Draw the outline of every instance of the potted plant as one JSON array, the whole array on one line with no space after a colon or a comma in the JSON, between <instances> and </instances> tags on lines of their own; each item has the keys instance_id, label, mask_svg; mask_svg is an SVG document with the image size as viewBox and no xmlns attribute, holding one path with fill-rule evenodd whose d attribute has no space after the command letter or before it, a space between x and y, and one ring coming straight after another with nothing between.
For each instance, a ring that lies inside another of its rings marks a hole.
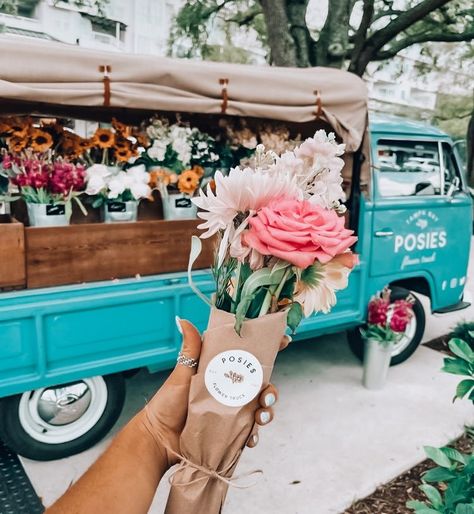
<instances>
[{"instance_id":1,"label":"potted plant","mask_svg":"<svg viewBox=\"0 0 474 514\"><path fill-rule=\"evenodd\" d=\"M124 170L118 167L112 167L101 164L94 164L86 170L86 193L94 198L92 204L95 208L101 206L103 209L103 219L106 223L117 222L131 222L137 220L137 213L139 201L151 195L151 189L149 185L149 175L146 170L144 165L137 165Z\"/></svg>"},{"instance_id":2,"label":"potted plant","mask_svg":"<svg viewBox=\"0 0 474 514\"><path fill-rule=\"evenodd\" d=\"M152 186L160 192L162 198L164 215L165 219L189 219L196 218L197 210L191 200L198 189L211 179L220 159L215 140L210 135L179 121L170 125L167 119L153 118L145 129L149 140L149 145L136 162L145 164L150 173Z\"/></svg>"},{"instance_id":3,"label":"potted plant","mask_svg":"<svg viewBox=\"0 0 474 514\"><path fill-rule=\"evenodd\" d=\"M413 299L409 297L404 300L390 301L391 290L387 287L371 299L368 306L368 319L366 328L361 331L365 341L365 345L363 369L363 383L366 388L374 390L383 388L385 384L393 350L394 343L400 340L413 315Z\"/></svg>"}]
</instances>

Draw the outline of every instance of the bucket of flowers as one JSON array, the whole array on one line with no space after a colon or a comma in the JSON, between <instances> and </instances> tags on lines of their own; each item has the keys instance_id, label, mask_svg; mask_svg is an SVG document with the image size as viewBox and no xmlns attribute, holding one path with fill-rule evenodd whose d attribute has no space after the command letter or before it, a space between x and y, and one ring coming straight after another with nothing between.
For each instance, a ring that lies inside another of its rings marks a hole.
<instances>
[{"instance_id":1,"label":"bucket of flowers","mask_svg":"<svg viewBox=\"0 0 474 514\"><path fill-rule=\"evenodd\" d=\"M76 201L84 214L87 214L79 198L85 187L85 167L80 164L75 164L59 156L56 149L63 137L64 129L61 125L38 122L34 124L31 119L15 118L7 118L0 121L0 136L5 137L6 147L3 151L0 173L9 179L10 185L9 190L11 194L7 197L10 201L21 198L26 202L30 226L68 226L72 212L72 200Z\"/></svg>"},{"instance_id":2,"label":"bucket of flowers","mask_svg":"<svg viewBox=\"0 0 474 514\"><path fill-rule=\"evenodd\" d=\"M150 180L152 187L160 192L162 198L164 215L165 219L189 219L196 218L197 208L191 201L197 190L212 178L219 159L219 155L215 139L206 133L179 122L170 125L167 119L153 118L145 130L150 140L150 144L137 161L144 164L150 172Z\"/></svg>"},{"instance_id":3,"label":"bucket of flowers","mask_svg":"<svg viewBox=\"0 0 474 514\"><path fill-rule=\"evenodd\" d=\"M363 369L363 385L368 389L377 390L384 387L387 377L394 346L402 337L413 315L413 305L414 299L410 296L406 299L390 301L391 290L386 286L382 291L371 298L368 307L368 316L367 325L361 332L365 340L365 345Z\"/></svg>"},{"instance_id":4,"label":"bucket of flowers","mask_svg":"<svg viewBox=\"0 0 474 514\"><path fill-rule=\"evenodd\" d=\"M86 194L92 197L92 207L102 207L103 213L103 219L106 223L115 222L131 222L137 220L138 205L141 199L149 197L152 193L149 184L150 177L143 165L129 166L138 155L141 142L132 132L131 128L113 118L111 128L98 128L94 134L88 141L88 146L81 157L90 164L86 171Z\"/></svg>"}]
</instances>

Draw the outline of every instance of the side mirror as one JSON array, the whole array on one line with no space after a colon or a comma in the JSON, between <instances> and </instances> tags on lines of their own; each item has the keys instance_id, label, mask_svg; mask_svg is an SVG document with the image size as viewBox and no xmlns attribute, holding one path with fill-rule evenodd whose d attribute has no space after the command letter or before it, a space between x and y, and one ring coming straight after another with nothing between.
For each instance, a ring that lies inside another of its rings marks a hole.
<instances>
[{"instance_id":1,"label":"side mirror","mask_svg":"<svg viewBox=\"0 0 474 514\"><path fill-rule=\"evenodd\" d=\"M457 177L455 177L449 186L448 191L447 189L446 195L448 199L452 199L455 193L455 192L459 190L460 183L460 179Z\"/></svg>"}]
</instances>

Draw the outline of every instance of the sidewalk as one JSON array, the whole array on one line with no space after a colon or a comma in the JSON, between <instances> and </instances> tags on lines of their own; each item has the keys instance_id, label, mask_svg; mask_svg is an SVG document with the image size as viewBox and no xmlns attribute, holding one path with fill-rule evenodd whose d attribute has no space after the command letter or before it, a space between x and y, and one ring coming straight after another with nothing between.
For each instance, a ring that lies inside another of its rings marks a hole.
<instances>
[{"instance_id":1,"label":"sidewalk","mask_svg":"<svg viewBox=\"0 0 474 514\"><path fill-rule=\"evenodd\" d=\"M451 403L459 377L440 373L443 356L435 351L422 346L406 363L390 369L389 382L384 390L377 392L366 391L361 384L362 367L348 349L344 333L309 341L294 343L279 356L273 379L280 391L280 400L276 408L276 418L271 425L261 430L260 442L257 448L245 451L238 469L241 473L258 468L264 469L264 477L257 486L246 490L230 489L224 514L341 514L354 500L370 494L377 487L424 459L423 445L442 446L462 433L464 424L474 424L474 408L467 402ZM58 461L43 463L23 459L26 470L39 495L48 506L86 469L108 444L110 438L80 455ZM125 423L163 381L166 374L150 375L143 371L128 382L126 407L116 429ZM474 320L474 305L466 310L446 316L428 316L425 340L444 334L460 319ZM167 489L165 485L157 494L150 513L159 514L163 512ZM472 296L473 282L467 286Z\"/></svg>"}]
</instances>

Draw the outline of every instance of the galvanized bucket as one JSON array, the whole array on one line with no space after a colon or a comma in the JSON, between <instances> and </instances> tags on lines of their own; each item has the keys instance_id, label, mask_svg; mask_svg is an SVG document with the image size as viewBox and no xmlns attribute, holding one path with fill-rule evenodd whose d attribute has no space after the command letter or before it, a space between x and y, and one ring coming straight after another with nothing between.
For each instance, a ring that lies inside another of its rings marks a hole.
<instances>
[{"instance_id":1,"label":"galvanized bucket","mask_svg":"<svg viewBox=\"0 0 474 514\"><path fill-rule=\"evenodd\" d=\"M35 227L45 227L66 226L70 224L66 214L65 204L51 204L31 203L27 203L27 208L30 226Z\"/></svg>"},{"instance_id":2,"label":"galvanized bucket","mask_svg":"<svg viewBox=\"0 0 474 514\"><path fill-rule=\"evenodd\" d=\"M192 202L190 196L179 193L181 194L172 194L162 195L164 218L167 220L174 220L193 219L197 218L197 207Z\"/></svg>"},{"instance_id":3,"label":"galvanized bucket","mask_svg":"<svg viewBox=\"0 0 474 514\"><path fill-rule=\"evenodd\" d=\"M363 366L363 384L367 389L374 390L379 390L383 388L386 382L387 377L394 344L393 342L383 344L374 339L366 339L365 342L364 361Z\"/></svg>"},{"instance_id":4,"label":"galvanized bucket","mask_svg":"<svg viewBox=\"0 0 474 514\"><path fill-rule=\"evenodd\" d=\"M105 223L124 222L133 222L137 220L138 201L129 201L125 202L117 201L108 201L103 207L103 218Z\"/></svg>"}]
</instances>

